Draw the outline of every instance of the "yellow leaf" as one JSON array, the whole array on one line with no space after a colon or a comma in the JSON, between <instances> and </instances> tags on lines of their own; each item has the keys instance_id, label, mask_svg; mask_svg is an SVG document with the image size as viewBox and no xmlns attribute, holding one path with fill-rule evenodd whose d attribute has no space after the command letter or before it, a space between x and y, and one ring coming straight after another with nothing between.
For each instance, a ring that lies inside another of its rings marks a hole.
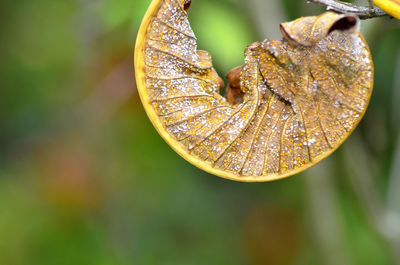
<instances>
[{"instance_id":1,"label":"yellow leaf","mask_svg":"<svg viewBox=\"0 0 400 265\"><path fill-rule=\"evenodd\" d=\"M374 4L392 16L398 19L400 19L400 0L374 0Z\"/></svg>"},{"instance_id":2,"label":"yellow leaf","mask_svg":"<svg viewBox=\"0 0 400 265\"><path fill-rule=\"evenodd\" d=\"M227 98L219 93L224 84L212 65L211 54L197 49L197 40L188 20L187 10L192 0L153 0L139 32L135 52L135 70L138 90L147 113L159 133L174 150L191 163L208 172L224 178L241 181L268 181L296 174L312 166L328 156L341 145L356 127L366 110L373 87L373 64L369 49L357 26L359 22L357 17L327 12L318 16L300 18L280 25L284 40L255 42L245 49L245 64L228 73Z\"/></svg>"}]
</instances>

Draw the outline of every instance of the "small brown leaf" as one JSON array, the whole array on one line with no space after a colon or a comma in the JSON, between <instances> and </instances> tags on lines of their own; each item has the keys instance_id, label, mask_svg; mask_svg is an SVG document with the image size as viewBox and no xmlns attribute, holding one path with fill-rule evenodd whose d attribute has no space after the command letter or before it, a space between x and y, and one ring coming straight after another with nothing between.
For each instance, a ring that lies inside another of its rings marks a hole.
<instances>
[{"instance_id":1,"label":"small brown leaf","mask_svg":"<svg viewBox=\"0 0 400 265\"><path fill-rule=\"evenodd\" d=\"M238 104L243 102L243 98L244 94L241 90L240 85L240 75L242 70L241 66L233 69L227 74L228 86L226 89L226 93L225 96L230 104Z\"/></svg>"}]
</instances>

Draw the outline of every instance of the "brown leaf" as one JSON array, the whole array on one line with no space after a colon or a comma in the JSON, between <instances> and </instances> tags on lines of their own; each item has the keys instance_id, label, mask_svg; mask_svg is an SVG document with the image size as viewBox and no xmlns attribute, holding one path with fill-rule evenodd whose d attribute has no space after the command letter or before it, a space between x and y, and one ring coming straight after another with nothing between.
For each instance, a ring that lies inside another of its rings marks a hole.
<instances>
[{"instance_id":1,"label":"brown leaf","mask_svg":"<svg viewBox=\"0 0 400 265\"><path fill-rule=\"evenodd\" d=\"M211 56L206 52L197 50L196 38L190 26L186 11L189 0L154 0L145 18L138 36L135 59L138 87L145 108L152 122L163 138L182 156L195 165L218 176L241 181L267 181L292 175L308 168L331 154L352 132L364 114L372 91L373 75L372 59L366 42L358 31L358 17L327 12L316 17L306 17L280 24L283 37L282 41L270 41L256 42L247 47L245 54L245 64L228 74L227 98L220 96L221 80L212 67Z\"/></svg>"}]
</instances>

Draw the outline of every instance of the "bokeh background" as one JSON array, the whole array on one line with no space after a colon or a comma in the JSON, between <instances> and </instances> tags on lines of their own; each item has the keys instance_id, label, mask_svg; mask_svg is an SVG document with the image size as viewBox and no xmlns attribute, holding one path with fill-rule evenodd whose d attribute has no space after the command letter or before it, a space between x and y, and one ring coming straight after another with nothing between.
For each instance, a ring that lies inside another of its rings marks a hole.
<instances>
[{"instance_id":1,"label":"bokeh background","mask_svg":"<svg viewBox=\"0 0 400 265\"><path fill-rule=\"evenodd\" d=\"M400 264L400 21L388 18L375 18L363 22L362 30L371 48L375 64L375 86L370 105L365 117L356 131L333 155L317 166L299 175L275 182L251 184L233 182L210 175L192 166L172 151L156 132L145 114L138 95L134 79L133 54L136 34L150 0L3 0L0 4L0 147L0 265L235 265L282 265L286 264L363 265ZM244 47L257 40L281 38L278 23L302 16L320 14L323 7L297 0L193 0L190 19L199 40L199 48L210 51L216 68L221 75L242 64Z\"/></svg>"}]
</instances>

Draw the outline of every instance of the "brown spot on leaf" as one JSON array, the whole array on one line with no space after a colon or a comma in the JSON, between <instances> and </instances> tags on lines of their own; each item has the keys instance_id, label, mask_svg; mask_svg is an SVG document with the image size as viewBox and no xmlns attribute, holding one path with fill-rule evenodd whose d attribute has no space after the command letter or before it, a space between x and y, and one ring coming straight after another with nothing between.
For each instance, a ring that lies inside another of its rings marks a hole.
<instances>
[{"instance_id":1,"label":"brown spot on leaf","mask_svg":"<svg viewBox=\"0 0 400 265\"><path fill-rule=\"evenodd\" d=\"M192 1L190 0L185 0L184 5L184 10L187 12L190 8Z\"/></svg>"}]
</instances>

